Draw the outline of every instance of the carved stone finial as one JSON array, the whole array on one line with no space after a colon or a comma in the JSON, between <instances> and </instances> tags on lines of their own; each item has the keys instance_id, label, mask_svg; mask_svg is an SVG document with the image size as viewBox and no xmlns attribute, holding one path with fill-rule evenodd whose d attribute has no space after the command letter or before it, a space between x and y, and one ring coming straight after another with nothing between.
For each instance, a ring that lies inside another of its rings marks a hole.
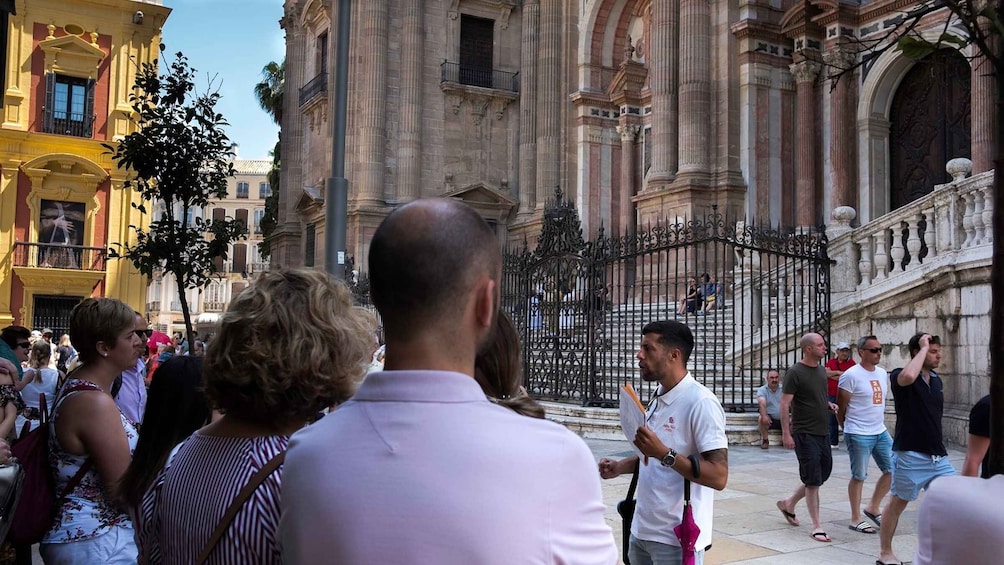
<instances>
[{"instance_id":1,"label":"carved stone finial","mask_svg":"<svg viewBox=\"0 0 1004 565\"><path fill-rule=\"evenodd\" d=\"M946 170L953 178L953 182L958 182L965 179L972 172L973 164L971 160L964 158L956 158L949 161L946 165Z\"/></svg>"},{"instance_id":2,"label":"carved stone finial","mask_svg":"<svg viewBox=\"0 0 1004 565\"><path fill-rule=\"evenodd\" d=\"M92 32L90 33L91 41L91 45L95 47L99 47L97 42L99 35L97 32Z\"/></svg>"},{"instance_id":3,"label":"carved stone finial","mask_svg":"<svg viewBox=\"0 0 1004 565\"><path fill-rule=\"evenodd\" d=\"M627 62L632 60L635 52L635 48L632 44L632 39L629 33L626 38L626 44L624 52L625 57L624 61Z\"/></svg>"},{"instance_id":4,"label":"carved stone finial","mask_svg":"<svg viewBox=\"0 0 1004 565\"><path fill-rule=\"evenodd\" d=\"M56 29L56 26L52 24L48 24L50 25L47 25L48 35L46 38L48 40L54 39L54 33Z\"/></svg>"}]
</instances>

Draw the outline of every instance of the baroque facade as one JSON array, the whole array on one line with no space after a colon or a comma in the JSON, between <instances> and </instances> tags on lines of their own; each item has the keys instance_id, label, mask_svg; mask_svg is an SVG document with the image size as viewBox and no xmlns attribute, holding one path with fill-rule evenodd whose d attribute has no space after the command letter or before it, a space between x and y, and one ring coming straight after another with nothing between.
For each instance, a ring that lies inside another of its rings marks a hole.
<instances>
[{"instance_id":1,"label":"baroque facade","mask_svg":"<svg viewBox=\"0 0 1004 565\"><path fill-rule=\"evenodd\" d=\"M203 336L210 332L233 297L246 287L254 275L268 269L268 263L262 260L258 247L262 240L261 221L265 212L265 200L272 191L266 177L273 164L271 160L235 159L234 164L235 175L227 180L227 193L224 198L211 200L206 210L192 210L193 217L209 217L215 220L234 218L242 221L248 230L247 237L230 244L226 260L218 256L216 267L218 276L203 289L189 289L186 296L195 329ZM170 335L176 332L185 332L184 320L175 277L169 272L153 277L147 293L147 310L152 328ZM181 217L179 207L176 217Z\"/></svg>"},{"instance_id":2,"label":"baroque facade","mask_svg":"<svg viewBox=\"0 0 1004 565\"><path fill-rule=\"evenodd\" d=\"M126 261L105 260L107 247L136 240L130 225L143 225L150 220L131 206L141 201L138 192L123 187L127 174L115 166L103 145L124 137L134 129L129 98L138 64L157 61L162 27L171 11L158 0L10 0L0 3L3 111L0 139L0 327L13 323L35 328L50 327L59 333L67 329L69 311L80 299L91 296L117 297L140 311L145 301L147 280Z\"/></svg>"},{"instance_id":3,"label":"baroque facade","mask_svg":"<svg viewBox=\"0 0 1004 565\"><path fill-rule=\"evenodd\" d=\"M369 0L352 4L346 171L349 184L347 253L364 262L373 231L390 209L416 198L445 195L471 202L497 230L501 242L537 241L546 203L559 185L575 204L587 239L600 232L626 234L648 226L701 215L711 207L747 222L791 227L830 225L839 244L835 249L833 336L851 342L860 333L890 332L882 339L896 348L889 362L901 362L908 337L919 329L943 334L946 345L945 374L959 375L961 392L949 400L960 410L987 390L987 349L979 336L988 326L989 229L955 239L993 208L988 192L970 187L961 193L945 165L955 157L969 158L977 185L993 165L993 80L969 50L943 49L917 62L892 49L863 63L853 43L881 38L916 2L899 0ZM324 181L330 174L335 14L331 0L287 0L281 24L286 33L286 94L282 128L283 164L278 225L272 243L274 265L321 264L324 238ZM968 253L966 266L930 285L935 247L941 254ZM941 11L926 19L918 29L929 39L946 33L964 36ZM952 205L934 204L950 192Z\"/></svg>"}]
</instances>

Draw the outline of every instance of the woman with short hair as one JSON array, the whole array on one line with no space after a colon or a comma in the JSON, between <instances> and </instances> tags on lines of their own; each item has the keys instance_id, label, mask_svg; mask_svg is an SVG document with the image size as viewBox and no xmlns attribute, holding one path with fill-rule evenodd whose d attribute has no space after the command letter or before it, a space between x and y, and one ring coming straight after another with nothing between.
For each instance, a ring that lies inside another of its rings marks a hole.
<instances>
[{"instance_id":1,"label":"woman with short hair","mask_svg":"<svg viewBox=\"0 0 1004 565\"><path fill-rule=\"evenodd\" d=\"M360 310L353 306L352 294L346 286L325 273L308 268L265 272L233 300L219 322L219 330L205 357L206 395L223 417L193 434L179 449L143 499L138 540L143 563L194 563L203 551L208 564L259 564L282 563L277 531L280 509L281 461L291 434L306 425L322 410L347 400L372 350L372 332ZM255 474L265 477L228 523L221 518ZM216 544L208 543L218 526L223 531Z\"/></svg>"},{"instance_id":2,"label":"woman with short hair","mask_svg":"<svg viewBox=\"0 0 1004 565\"><path fill-rule=\"evenodd\" d=\"M138 437L135 427L122 415L110 393L113 382L123 371L136 366L139 339L135 331L135 315L133 309L119 300L108 298L86 298L75 307L70 316L69 333L78 350L79 366L66 381L56 396L51 417L49 447L55 480L54 491L61 494L72 486L61 500L53 526L42 539L40 552L46 565L80 563L136 563L137 553L132 525L127 515L115 505L109 494L128 466Z\"/></svg>"}]
</instances>

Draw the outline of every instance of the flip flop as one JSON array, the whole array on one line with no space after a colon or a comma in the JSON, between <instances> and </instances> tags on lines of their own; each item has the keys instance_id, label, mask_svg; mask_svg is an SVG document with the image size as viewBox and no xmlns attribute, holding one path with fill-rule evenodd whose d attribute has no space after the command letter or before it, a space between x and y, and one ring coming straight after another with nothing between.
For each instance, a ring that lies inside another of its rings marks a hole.
<instances>
[{"instance_id":1,"label":"flip flop","mask_svg":"<svg viewBox=\"0 0 1004 565\"><path fill-rule=\"evenodd\" d=\"M761 449L769 449L769 439L763 439L761 443Z\"/></svg>"},{"instance_id":2,"label":"flip flop","mask_svg":"<svg viewBox=\"0 0 1004 565\"><path fill-rule=\"evenodd\" d=\"M782 514L785 519L789 525L794 526L800 526L800 523L797 519L795 513L789 512L783 508L782 501L777 501L776 505L778 509Z\"/></svg>"},{"instance_id":3,"label":"flip flop","mask_svg":"<svg viewBox=\"0 0 1004 565\"><path fill-rule=\"evenodd\" d=\"M862 521L856 525L850 525L847 527L851 530L861 533L872 534L876 534L877 530L870 524L866 521Z\"/></svg>"},{"instance_id":4,"label":"flip flop","mask_svg":"<svg viewBox=\"0 0 1004 565\"><path fill-rule=\"evenodd\" d=\"M883 562L879 560L876 560L875 563L877 565L905 565L905 562L894 562L896 563L890 562Z\"/></svg>"},{"instance_id":5,"label":"flip flop","mask_svg":"<svg viewBox=\"0 0 1004 565\"><path fill-rule=\"evenodd\" d=\"M874 514L864 509L863 514L873 522L877 526L881 527L881 514Z\"/></svg>"},{"instance_id":6,"label":"flip flop","mask_svg":"<svg viewBox=\"0 0 1004 565\"><path fill-rule=\"evenodd\" d=\"M828 542L826 543L833 541L829 537L825 531L820 531L814 532L809 536L814 540L820 542Z\"/></svg>"}]
</instances>

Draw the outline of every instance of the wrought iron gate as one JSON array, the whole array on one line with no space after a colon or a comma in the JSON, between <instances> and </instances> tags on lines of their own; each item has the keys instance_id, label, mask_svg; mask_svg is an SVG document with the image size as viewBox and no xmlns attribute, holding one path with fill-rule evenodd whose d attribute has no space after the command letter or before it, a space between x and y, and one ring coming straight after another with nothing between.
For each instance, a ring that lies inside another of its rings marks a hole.
<instances>
[{"instance_id":1,"label":"wrought iron gate","mask_svg":"<svg viewBox=\"0 0 1004 565\"><path fill-rule=\"evenodd\" d=\"M61 335L68 332L70 314L75 306L84 298L80 297L54 296L36 295L34 298L32 316L32 329L41 330L45 328L52 329L54 343L58 341Z\"/></svg>"},{"instance_id":2,"label":"wrought iron gate","mask_svg":"<svg viewBox=\"0 0 1004 565\"><path fill-rule=\"evenodd\" d=\"M512 316L522 336L525 384L530 394L538 398L612 407L617 401L621 384L629 382L645 396L655 384L640 382L635 356L645 322L674 318L690 325L697 343L688 364L692 375L716 393L729 410L742 411L755 405L755 392L768 368L784 369L799 358L798 343L802 333L817 331L828 341L830 317L829 266L826 235L820 229L790 230L763 228L725 217L714 209L704 217L651 227L626 237L599 237L585 242L574 206L558 189L546 209L542 233L533 251L526 244L506 251L504 258L503 306Z\"/></svg>"}]
</instances>

